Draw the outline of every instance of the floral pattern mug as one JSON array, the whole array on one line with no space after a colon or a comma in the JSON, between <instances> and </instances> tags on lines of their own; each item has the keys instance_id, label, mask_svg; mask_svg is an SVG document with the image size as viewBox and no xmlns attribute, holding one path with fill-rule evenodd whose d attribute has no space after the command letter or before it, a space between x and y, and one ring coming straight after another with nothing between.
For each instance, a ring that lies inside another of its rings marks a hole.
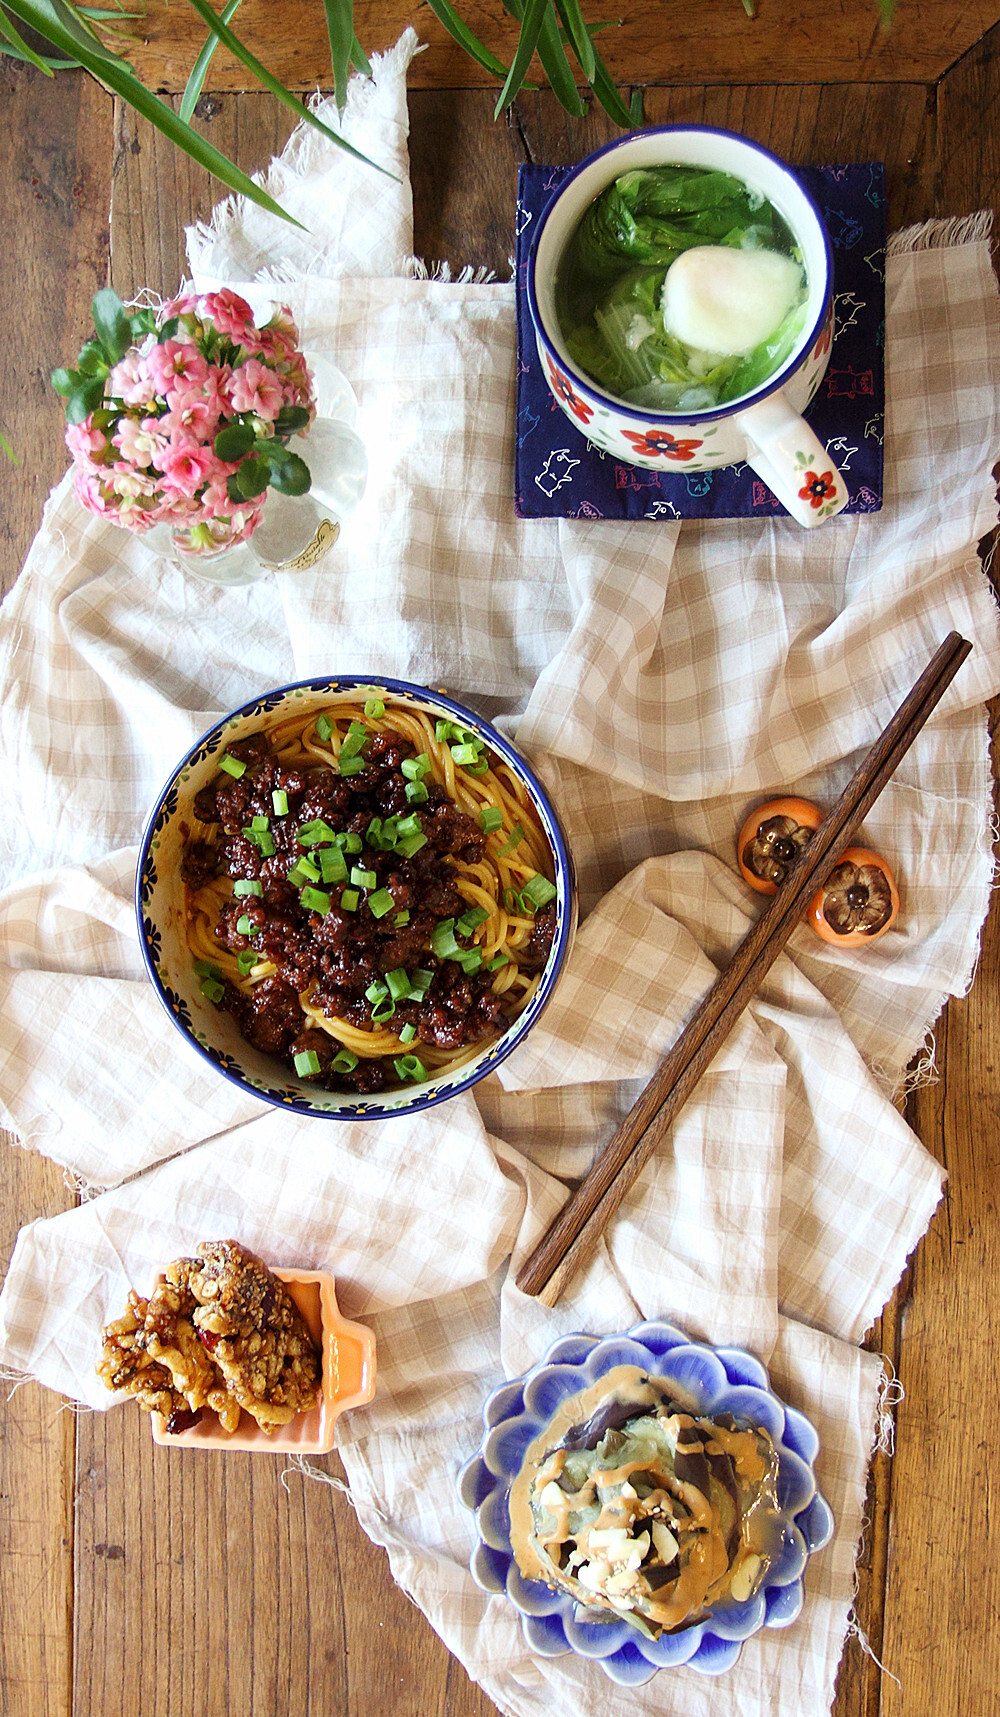
<instances>
[{"instance_id":1,"label":"floral pattern mug","mask_svg":"<svg viewBox=\"0 0 1000 1717\"><path fill-rule=\"evenodd\" d=\"M748 462L802 527L811 528L838 514L848 502L848 491L837 467L802 415L816 393L828 365L833 329L831 245L818 208L790 169L770 152L740 136L714 128L666 126L635 133L611 143L585 159L561 185L541 217L528 263L528 302L540 358L551 391L558 404L595 447L635 466L695 472ZM562 253L584 211L606 186L627 170L669 163L691 164L731 173L765 197L787 222L801 251L807 278L807 311L804 333L784 364L755 391L735 401L688 415L642 410L606 394L572 363L562 339L555 311L555 275Z\"/></svg>"}]
</instances>

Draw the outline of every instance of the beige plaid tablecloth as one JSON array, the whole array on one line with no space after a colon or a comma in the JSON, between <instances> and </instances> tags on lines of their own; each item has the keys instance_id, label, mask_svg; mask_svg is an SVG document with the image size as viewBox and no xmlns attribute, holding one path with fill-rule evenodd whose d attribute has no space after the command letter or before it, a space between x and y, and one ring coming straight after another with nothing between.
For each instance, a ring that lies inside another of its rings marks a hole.
<instances>
[{"instance_id":1,"label":"beige plaid tablecloth","mask_svg":"<svg viewBox=\"0 0 1000 1717\"><path fill-rule=\"evenodd\" d=\"M998 301L982 221L899 236L888 257L886 495L882 514L839 519L808 535L790 523L519 522L511 505L515 328L511 285L422 278L412 263L404 75L416 41L409 32L369 86L354 85L345 125L353 141L401 174L395 186L297 136L271 182L311 232L303 236L238 205L189 238L195 275L289 301L310 349L330 352L355 385L373 470L365 499L320 567L233 592L199 584L78 508L65 482L52 495L21 580L0 615L0 756L17 778L23 818L0 829L0 1114L26 1145L53 1157L96 1197L20 1233L0 1304L2 1362L98 1408L110 1402L92 1374L98 1328L160 1260L234 1233L274 1264L332 1267L345 1311L375 1328L381 1376L375 1403L341 1421L340 1447L361 1521L442 1637L510 1717L668 1716L818 1717L828 1709L846 1624L882 1366L858 1348L940 1198L941 1174L888 1099L946 999L969 985L992 877L986 699L1000 688L997 618L975 545L997 518L990 471L997 454ZM552 788L580 871L582 926L555 1000L525 1045L487 1082L425 1115L377 1124L308 1122L238 1095L185 1047L143 979L130 902L138 829L154 793L182 752L221 711L286 680L335 671L406 676L465 694L529 752ZM479 1593L466 1570L473 1530L453 1491L458 1464L477 1447L485 1392L538 1360L558 1332L613 1332L647 1316L669 1316L701 1339L746 1344L769 1363L776 1387L818 1424L820 1482L838 1517L835 1542L809 1565L805 1613L790 1631L760 1634L719 1682L682 1668L626 1695L583 1659L534 1660L510 1605ZM973 639L976 651L866 823L866 837L895 862L904 901L898 928L865 953L829 949L800 929L609 1231L600 1253L553 1312L518 1294L512 1275L759 909L733 867L733 836L747 808L778 787L828 801L950 627Z\"/></svg>"}]
</instances>

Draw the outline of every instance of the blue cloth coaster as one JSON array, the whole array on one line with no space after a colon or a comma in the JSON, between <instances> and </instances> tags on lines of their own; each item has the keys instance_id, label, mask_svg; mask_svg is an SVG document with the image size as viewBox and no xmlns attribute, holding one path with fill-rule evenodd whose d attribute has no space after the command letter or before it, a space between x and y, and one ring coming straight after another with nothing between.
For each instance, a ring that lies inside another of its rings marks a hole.
<instances>
[{"instance_id":1,"label":"blue cloth coaster","mask_svg":"<svg viewBox=\"0 0 1000 1717\"><path fill-rule=\"evenodd\" d=\"M746 464L686 475L631 467L592 447L552 400L539 359L527 304L527 259L536 224L551 195L572 169L528 164L519 169L516 260L518 352L515 511L521 517L652 518L734 518L788 516L766 485ZM850 494L847 513L875 512L882 506L883 454L886 209L883 164L873 163L799 168L795 172L817 202L830 234L834 256L835 333L829 368L806 416L842 471Z\"/></svg>"}]
</instances>

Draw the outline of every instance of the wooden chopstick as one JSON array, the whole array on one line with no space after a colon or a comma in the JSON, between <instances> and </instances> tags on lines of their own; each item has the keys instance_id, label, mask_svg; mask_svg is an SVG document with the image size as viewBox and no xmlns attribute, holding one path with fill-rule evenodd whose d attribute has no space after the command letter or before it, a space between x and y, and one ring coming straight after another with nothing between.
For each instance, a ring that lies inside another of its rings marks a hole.
<instances>
[{"instance_id":1,"label":"wooden chopstick","mask_svg":"<svg viewBox=\"0 0 1000 1717\"><path fill-rule=\"evenodd\" d=\"M817 890L823 886L857 830L971 650L972 644L955 632L949 634L855 772L841 796L803 850L771 904L747 934L642 1093L517 1275L517 1287L552 1307L568 1282L592 1253L603 1230L773 964Z\"/></svg>"}]
</instances>

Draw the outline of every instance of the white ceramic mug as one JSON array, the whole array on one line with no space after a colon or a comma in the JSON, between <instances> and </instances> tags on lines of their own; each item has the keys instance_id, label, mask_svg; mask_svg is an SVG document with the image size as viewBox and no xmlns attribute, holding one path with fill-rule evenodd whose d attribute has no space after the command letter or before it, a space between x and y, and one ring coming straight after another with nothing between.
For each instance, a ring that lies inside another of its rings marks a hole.
<instances>
[{"instance_id":1,"label":"white ceramic mug","mask_svg":"<svg viewBox=\"0 0 1000 1717\"><path fill-rule=\"evenodd\" d=\"M551 391L564 412L592 444L622 461L654 470L703 471L746 461L802 526L812 528L840 512L849 498L842 476L827 451L801 415L814 396L828 365L832 334L832 252L828 235L816 205L791 170L770 152L740 136L717 128L668 126L629 134L584 159L557 190L540 219L528 264L528 300L540 358ZM615 178L631 169L667 164L695 165L732 174L769 201L789 227L800 250L806 274L807 306L803 333L785 362L758 389L726 404L684 414L641 410L603 392L571 361L559 329L555 306L555 273L566 246L586 209Z\"/></svg>"}]
</instances>

